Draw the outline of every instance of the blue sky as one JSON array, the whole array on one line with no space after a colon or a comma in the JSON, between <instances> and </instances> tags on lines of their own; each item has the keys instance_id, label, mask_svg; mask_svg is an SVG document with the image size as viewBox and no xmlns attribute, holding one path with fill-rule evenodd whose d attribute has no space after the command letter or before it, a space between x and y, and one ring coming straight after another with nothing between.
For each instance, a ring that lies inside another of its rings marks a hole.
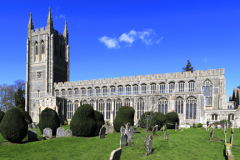
<instances>
[{"instance_id":1,"label":"blue sky","mask_svg":"<svg viewBox=\"0 0 240 160\"><path fill-rule=\"evenodd\" d=\"M233 88L240 84L240 1L210 0L186 0L176 1L170 0L148 1L94 1L42 1L3 1L0 6L1 34L0 39L1 45L0 72L1 76L0 80L0 84L11 84L16 80L21 79L26 80L26 50L27 28L29 17L29 13L32 12L34 28L45 27L47 22L48 8L52 7L53 24L54 28L60 32L63 33L65 19L68 23L70 52L70 81L86 80L118 77L181 72L189 59L195 70L201 70L225 68L226 87L227 99L232 94Z\"/></svg>"}]
</instances>

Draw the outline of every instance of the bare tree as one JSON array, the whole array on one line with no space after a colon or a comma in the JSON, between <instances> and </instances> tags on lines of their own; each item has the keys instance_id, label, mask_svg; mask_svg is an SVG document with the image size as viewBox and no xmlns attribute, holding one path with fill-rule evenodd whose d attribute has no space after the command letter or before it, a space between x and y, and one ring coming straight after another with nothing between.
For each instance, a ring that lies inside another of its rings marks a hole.
<instances>
[{"instance_id":1,"label":"bare tree","mask_svg":"<svg viewBox=\"0 0 240 160\"><path fill-rule=\"evenodd\" d=\"M18 88L20 88L25 91L25 82L22 80L16 80L13 85L10 85L6 84L0 85L0 111L1 109L4 113L5 112L13 107L15 107L15 93L17 92Z\"/></svg>"}]
</instances>

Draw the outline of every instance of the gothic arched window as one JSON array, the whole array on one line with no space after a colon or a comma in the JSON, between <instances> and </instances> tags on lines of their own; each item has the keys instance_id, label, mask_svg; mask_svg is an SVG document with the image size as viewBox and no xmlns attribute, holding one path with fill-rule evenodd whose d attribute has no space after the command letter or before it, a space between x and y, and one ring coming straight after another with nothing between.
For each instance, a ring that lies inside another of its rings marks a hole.
<instances>
[{"instance_id":1,"label":"gothic arched window","mask_svg":"<svg viewBox=\"0 0 240 160\"><path fill-rule=\"evenodd\" d=\"M179 97L178 97L175 102L175 112L179 114L183 114L183 98Z\"/></svg>"},{"instance_id":2,"label":"gothic arched window","mask_svg":"<svg viewBox=\"0 0 240 160\"><path fill-rule=\"evenodd\" d=\"M141 87L141 94L146 94L146 84L142 84Z\"/></svg>"},{"instance_id":3,"label":"gothic arched window","mask_svg":"<svg viewBox=\"0 0 240 160\"><path fill-rule=\"evenodd\" d=\"M139 98L137 104L137 119L140 119L142 114L144 113L144 100L141 98Z\"/></svg>"},{"instance_id":4,"label":"gothic arched window","mask_svg":"<svg viewBox=\"0 0 240 160\"><path fill-rule=\"evenodd\" d=\"M105 85L103 88L103 95L107 95L107 87Z\"/></svg>"},{"instance_id":5,"label":"gothic arched window","mask_svg":"<svg viewBox=\"0 0 240 160\"><path fill-rule=\"evenodd\" d=\"M118 99L116 102L116 113L117 113L119 109L122 105L122 103L121 99Z\"/></svg>"},{"instance_id":6,"label":"gothic arched window","mask_svg":"<svg viewBox=\"0 0 240 160\"><path fill-rule=\"evenodd\" d=\"M128 85L126 87L126 95L130 95L131 93L131 87L132 86Z\"/></svg>"},{"instance_id":7,"label":"gothic arched window","mask_svg":"<svg viewBox=\"0 0 240 160\"><path fill-rule=\"evenodd\" d=\"M234 120L234 115L233 114L229 114L228 116L228 120Z\"/></svg>"},{"instance_id":8,"label":"gothic arched window","mask_svg":"<svg viewBox=\"0 0 240 160\"><path fill-rule=\"evenodd\" d=\"M115 86L111 86L110 89L111 87L111 95L115 95Z\"/></svg>"},{"instance_id":9,"label":"gothic arched window","mask_svg":"<svg viewBox=\"0 0 240 160\"><path fill-rule=\"evenodd\" d=\"M169 93L170 93L174 92L175 88L175 84L176 83L173 82L169 83Z\"/></svg>"},{"instance_id":10,"label":"gothic arched window","mask_svg":"<svg viewBox=\"0 0 240 160\"><path fill-rule=\"evenodd\" d=\"M187 97L186 104L186 119L196 119L196 109L197 99L194 97L189 97L188 99Z\"/></svg>"},{"instance_id":11,"label":"gothic arched window","mask_svg":"<svg viewBox=\"0 0 240 160\"><path fill-rule=\"evenodd\" d=\"M74 103L74 114L77 109L79 105L79 101L76 100Z\"/></svg>"},{"instance_id":12,"label":"gothic arched window","mask_svg":"<svg viewBox=\"0 0 240 160\"><path fill-rule=\"evenodd\" d=\"M105 117L105 110L104 101L102 100L100 100L99 103L98 107L99 105L99 113L100 111L103 115L103 117ZM104 118L104 119L105 119L106 118Z\"/></svg>"},{"instance_id":13,"label":"gothic arched window","mask_svg":"<svg viewBox=\"0 0 240 160\"><path fill-rule=\"evenodd\" d=\"M165 83L160 83L160 93L165 93Z\"/></svg>"},{"instance_id":14,"label":"gothic arched window","mask_svg":"<svg viewBox=\"0 0 240 160\"><path fill-rule=\"evenodd\" d=\"M73 113L73 106L72 102L69 101L67 105L67 119L72 119Z\"/></svg>"},{"instance_id":15,"label":"gothic arched window","mask_svg":"<svg viewBox=\"0 0 240 160\"><path fill-rule=\"evenodd\" d=\"M160 112L164 114L167 114L168 112L168 100L166 98L162 98L158 100L158 112Z\"/></svg>"},{"instance_id":16,"label":"gothic arched window","mask_svg":"<svg viewBox=\"0 0 240 160\"><path fill-rule=\"evenodd\" d=\"M138 94L138 85L135 84L133 87L133 94Z\"/></svg>"},{"instance_id":17,"label":"gothic arched window","mask_svg":"<svg viewBox=\"0 0 240 160\"><path fill-rule=\"evenodd\" d=\"M90 104L94 109L94 100L92 100L91 99Z\"/></svg>"},{"instance_id":18,"label":"gothic arched window","mask_svg":"<svg viewBox=\"0 0 240 160\"><path fill-rule=\"evenodd\" d=\"M211 81L207 79L207 81L206 79L203 85L203 90L206 101L206 105L212 105L212 85Z\"/></svg>"},{"instance_id":19,"label":"gothic arched window","mask_svg":"<svg viewBox=\"0 0 240 160\"><path fill-rule=\"evenodd\" d=\"M123 86L118 86L118 95L123 95Z\"/></svg>"},{"instance_id":20,"label":"gothic arched window","mask_svg":"<svg viewBox=\"0 0 240 160\"><path fill-rule=\"evenodd\" d=\"M125 99L124 107L125 106L130 106L130 99L126 98L128 99Z\"/></svg>"},{"instance_id":21,"label":"gothic arched window","mask_svg":"<svg viewBox=\"0 0 240 160\"><path fill-rule=\"evenodd\" d=\"M179 83L179 92L184 92L184 82L182 81L180 82Z\"/></svg>"},{"instance_id":22,"label":"gothic arched window","mask_svg":"<svg viewBox=\"0 0 240 160\"><path fill-rule=\"evenodd\" d=\"M218 115L216 114L212 114L212 120L218 120Z\"/></svg>"},{"instance_id":23,"label":"gothic arched window","mask_svg":"<svg viewBox=\"0 0 240 160\"><path fill-rule=\"evenodd\" d=\"M156 85L157 84L153 83L151 85L151 93L156 93Z\"/></svg>"},{"instance_id":24,"label":"gothic arched window","mask_svg":"<svg viewBox=\"0 0 240 160\"><path fill-rule=\"evenodd\" d=\"M109 120L110 118L111 104L112 103L111 100L107 100L106 107L106 119Z\"/></svg>"},{"instance_id":25,"label":"gothic arched window","mask_svg":"<svg viewBox=\"0 0 240 160\"><path fill-rule=\"evenodd\" d=\"M195 83L194 81L191 81L187 84L189 84L189 86L188 89L189 87L189 92L193 92L194 91Z\"/></svg>"}]
</instances>

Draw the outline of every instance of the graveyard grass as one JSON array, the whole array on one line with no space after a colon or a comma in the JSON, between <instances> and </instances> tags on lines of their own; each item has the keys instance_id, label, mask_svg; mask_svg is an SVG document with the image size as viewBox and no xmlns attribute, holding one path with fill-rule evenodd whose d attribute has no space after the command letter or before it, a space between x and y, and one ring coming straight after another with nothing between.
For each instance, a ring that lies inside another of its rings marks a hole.
<instances>
[{"instance_id":1,"label":"graveyard grass","mask_svg":"<svg viewBox=\"0 0 240 160\"><path fill-rule=\"evenodd\" d=\"M200 129L196 128L184 129L176 131L172 130L167 131L169 140L165 141L164 138L164 132L160 131L156 131L156 136L153 137L153 153L148 156L144 156L145 152L141 137L143 137L144 133L143 129L136 128L142 133L134 133L133 138L134 145L123 147L121 158L123 160L133 160L146 159L153 160L157 159L188 160L196 159L203 160L214 159L212 160L223 159L224 139L223 129L218 130L214 128L214 139L217 141L209 141L210 132L202 128ZM112 134L107 134L104 139L99 139L98 136L89 138L79 137L55 138L48 140L44 140L19 144L1 143L6 141L0 133L0 159L68 159L105 160L109 159L112 151L120 147L120 133L114 133ZM233 137L233 147L232 151L235 159L240 159L240 133L239 129L235 129ZM229 142L231 129L227 129L227 142ZM36 129L39 139L42 138L40 131ZM62 126L65 130L70 128L68 126Z\"/></svg>"}]
</instances>

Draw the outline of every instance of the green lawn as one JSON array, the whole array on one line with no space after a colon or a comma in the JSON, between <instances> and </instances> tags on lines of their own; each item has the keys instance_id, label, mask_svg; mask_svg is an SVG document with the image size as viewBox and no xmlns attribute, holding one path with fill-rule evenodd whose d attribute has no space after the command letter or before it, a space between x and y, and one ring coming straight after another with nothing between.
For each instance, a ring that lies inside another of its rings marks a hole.
<instances>
[{"instance_id":1,"label":"green lawn","mask_svg":"<svg viewBox=\"0 0 240 160\"><path fill-rule=\"evenodd\" d=\"M168 130L168 141L164 141L164 132L158 131L156 136L153 137L153 153L149 156L144 156L144 148L140 137L143 136L143 131L141 128L141 133L134 133L133 146L128 146L123 148L121 158L122 160L129 159L129 160L150 159L154 160L161 159L177 160L175 159L190 160L197 159L201 160L210 159L214 160L223 159L224 139L223 129L220 130L214 129L214 136L215 138L223 141L209 141L210 130L190 128L191 129L184 129L176 132L173 130ZM56 138L49 140L45 140L20 144L0 143L0 159L81 159L106 160L110 158L110 153L115 149L119 148L119 143L120 133L107 134L104 140L97 137L86 138L80 137ZM235 128L233 144L234 146L232 151L235 159L240 159L240 130ZM231 129L227 129L227 141L229 141ZM0 134L0 142L6 141ZM42 138L38 129L37 128L38 138ZM67 126L62 126L66 129L70 128Z\"/></svg>"}]
</instances>

